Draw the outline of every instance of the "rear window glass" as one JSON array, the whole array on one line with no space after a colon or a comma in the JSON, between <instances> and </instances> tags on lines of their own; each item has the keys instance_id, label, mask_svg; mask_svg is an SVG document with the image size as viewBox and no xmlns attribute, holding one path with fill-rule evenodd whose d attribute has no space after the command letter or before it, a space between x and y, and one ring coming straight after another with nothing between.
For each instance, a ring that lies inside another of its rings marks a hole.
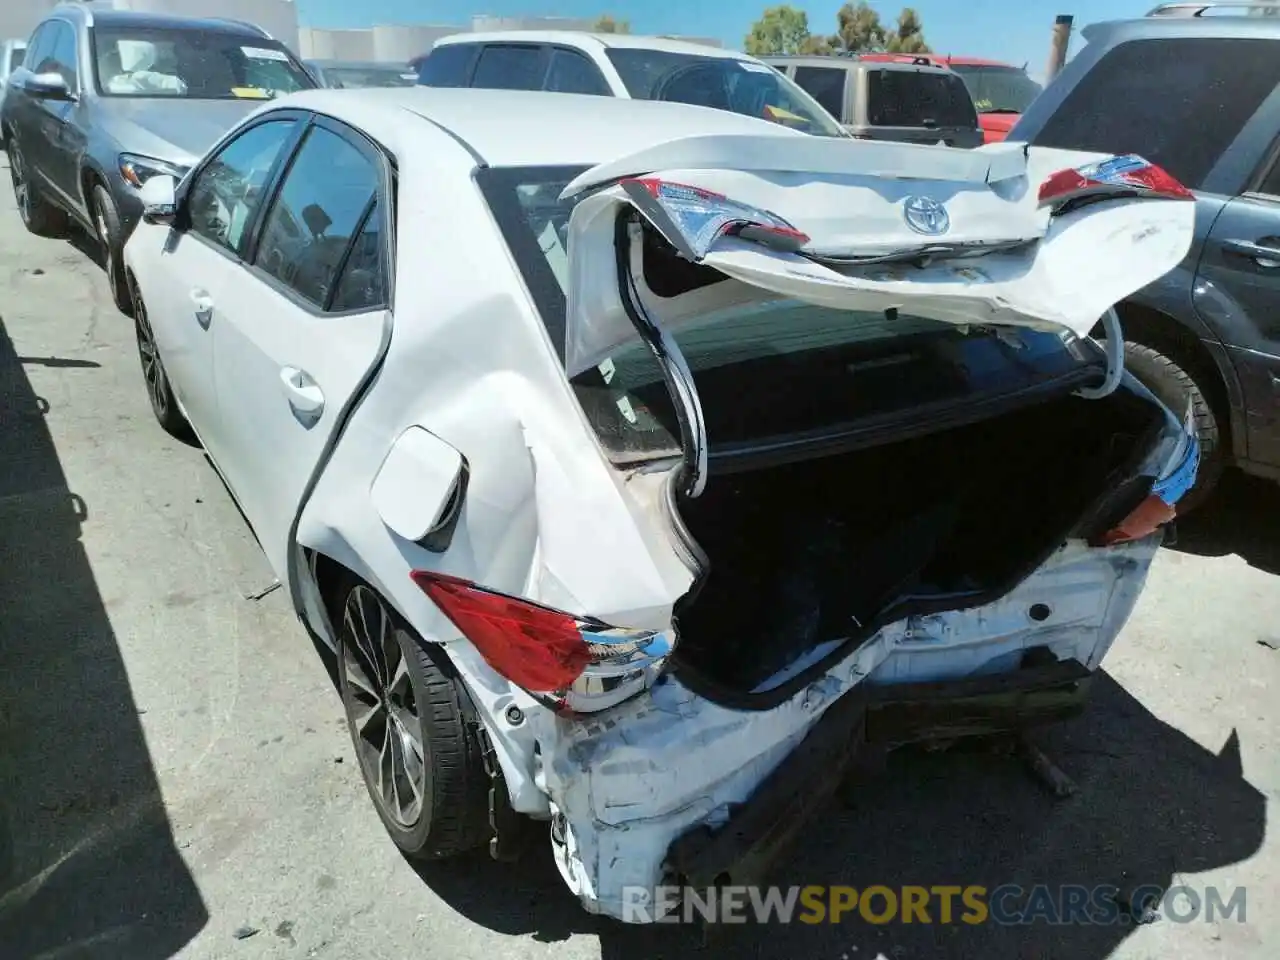
<instances>
[{"instance_id":1,"label":"rear window glass","mask_svg":"<svg viewBox=\"0 0 1280 960\"><path fill-rule=\"evenodd\" d=\"M414 85L417 78L407 67L323 67L325 78L332 88L370 88L403 87Z\"/></svg>"},{"instance_id":2,"label":"rear window glass","mask_svg":"<svg viewBox=\"0 0 1280 960\"><path fill-rule=\"evenodd\" d=\"M477 49L477 44L447 44L434 48L422 62L418 76L417 84L437 87L464 87L467 83L467 74Z\"/></svg>"},{"instance_id":3,"label":"rear window glass","mask_svg":"<svg viewBox=\"0 0 1280 960\"><path fill-rule=\"evenodd\" d=\"M847 70L825 67L797 66L794 76L795 83L816 99L821 106L836 119L843 119L846 80L849 74Z\"/></svg>"},{"instance_id":4,"label":"rear window glass","mask_svg":"<svg viewBox=\"0 0 1280 960\"><path fill-rule=\"evenodd\" d=\"M632 98L679 102L762 118L812 134L828 136L846 136L844 129L811 97L795 84L772 68L757 62L638 48L611 48L606 52Z\"/></svg>"},{"instance_id":5,"label":"rear window glass","mask_svg":"<svg viewBox=\"0 0 1280 960\"><path fill-rule=\"evenodd\" d=\"M960 76L968 88L978 113L999 113L1022 114L1042 90L1041 85L1030 78L1024 69L1010 66L988 65L962 65L952 64L951 69Z\"/></svg>"},{"instance_id":6,"label":"rear window glass","mask_svg":"<svg viewBox=\"0 0 1280 960\"><path fill-rule=\"evenodd\" d=\"M965 333L953 325L909 315L841 310L781 299L711 310L673 334L695 377L714 452L772 437L795 436L848 423L989 393L1001 393L1078 370L1087 359L1055 334L1019 330L1020 347L986 332ZM562 189L583 167L481 170L479 181L562 360L565 340L568 205L558 199ZM681 431L658 363L638 337L572 381L578 399L611 458L620 465L679 453ZM724 280L718 272L684 262L656 233L646 232L644 283L659 298ZM805 397L804 403L779 403L784 397Z\"/></svg>"},{"instance_id":7,"label":"rear window glass","mask_svg":"<svg viewBox=\"0 0 1280 960\"><path fill-rule=\"evenodd\" d=\"M868 122L873 126L900 127L977 127L977 117L973 102L963 81L957 75L909 70L869 70L867 76L867 102Z\"/></svg>"},{"instance_id":8,"label":"rear window glass","mask_svg":"<svg viewBox=\"0 0 1280 960\"><path fill-rule=\"evenodd\" d=\"M487 45L482 48L470 85L475 88L521 90L541 90L544 70L543 52L540 47L519 45Z\"/></svg>"},{"instance_id":9,"label":"rear window glass","mask_svg":"<svg viewBox=\"0 0 1280 960\"><path fill-rule=\"evenodd\" d=\"M1177 179L1193 187L1200 186L1222 155L1280 80L1280 63L1273 40L1224 38L1173 38L1128 41L1107 52L1068 94L1032 142L1038 145L1120 154L1136 153L1167 170Z\"/></svg>"}]
</instances>

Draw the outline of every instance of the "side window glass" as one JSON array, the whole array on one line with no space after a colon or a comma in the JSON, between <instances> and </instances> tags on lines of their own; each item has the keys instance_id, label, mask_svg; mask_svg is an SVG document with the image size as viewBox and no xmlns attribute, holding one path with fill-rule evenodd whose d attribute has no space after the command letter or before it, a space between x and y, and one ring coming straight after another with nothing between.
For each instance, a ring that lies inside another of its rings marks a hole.
<instances>
[{"instance_id":1,"label":"side window glass","mask_svg":"<svg viewBox=\"0 0 1280 960\"><path fill-rule=\"evenodd\" d=\"M829 113L838 121L843 121L845 88L848 71L840 68L797 66L793 80L808 93Z\"/></svg>"},{"instance_id":2,"label":"side window glass","mask_svg":"<svg viewBox=\"0 0 1280 960\"><path fill-rule=\"evenodd\" d=\"M467 85L467 75L477 48L477 44L447 44L433 49L423 61L417 79L419 85L438 87L463 87Z\"/></svg>"},{"instance_id":3,"label":"side window glass","mask_svg":"<svg viewBox=\"0 0 1280 960\"><path fill-rule=\"evenodd\" d=\"M322 127L313 127L307 135L266 218L256 258L257 266L317 307L325 307L347 249L378 189L378 171L364 154L344 138Z\"/></svg>"},{"instance_id":4,"label":"side window glass","mask_svg":"<svg viewBox=\"0 0 1280 960\"><path fill-rule=\"evenodd\" d=\"M335 312L376 309L387 304L385 259L383 255L383 238L382 211L376 203L370 210L349 254L336 285L330 311Z\"/></svg>"},{"instance_id":5,"label":"side window glass","mask_svg":"<svg viewBox=\"0 0 1280 960\"><path fill-rule=\"evenodd\" d=\"M296 120L288 119L267 122L253 127L225 146L221 152L197 174L188 195L187 212L191 231L233 253L240 251L246 228L262 201L262 193L275 162L294 130Z\"/></svg>"},{"instance_id":6,"label":"side window glass","mask_svg":"<svg viewBox=\"0 0 1280 960\"><path fill-rule=\"evenodd\" d=\"M52 62L50 70L61 75L71 90L76 90L78 85L78 72L77 43L75 31L68 24L58 24L50 58Z\"/></svg>"},{"instance_id":7,"label":"side window glass","mask_svg":"<svg viewBox=\"0 0 1280 960\"><path fill-rule=\"evenodd\" d=\"M1280 198L1280 157L1274 162L1255 192L1275 198Z\"/></svg>"},{"instance_id":8,"label":"side window glass","mask_svg":"<svg viewBox=\"0 0 1280 960\"><path fill-rule=\"evenodd\" d=\"M541 47L524 45L486 45L481 51L471 85L476 88L522 90L542 90L543 68L543 51Z\"/></svg>"},{"instance_id":9,"label":"side window glass","mask_svg":"<svg viewBox=\"0 0 1280 960\"><path fill-rule=\"evenodd\" d=\"M551 54L551 59L545 86L546 91L605 96L610 96L611 92L598 68L585 56L577 52L561 49L554 49Z\"/></svg>"}]
</instances>

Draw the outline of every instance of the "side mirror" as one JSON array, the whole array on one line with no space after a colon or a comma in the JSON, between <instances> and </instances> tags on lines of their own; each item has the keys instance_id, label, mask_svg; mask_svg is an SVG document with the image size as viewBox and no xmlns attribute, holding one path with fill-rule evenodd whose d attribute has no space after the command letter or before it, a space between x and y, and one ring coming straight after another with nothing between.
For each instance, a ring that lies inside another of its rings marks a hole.
<instances>
[{"instance_id":1,"label":"side mirror","mask_svg":"<svg viewBox=\"0 0 1280 960\"><path fill-rule=\"evenodd\" d=\"M143 205L142 218L146 223L167 225L173 223L176 218L176 201L175 192L177 184L172 176L158 174L147 179L140 189L140 196Z\"/></svg>"},{"instance_id":2,"label":"side mirror","mask_svg":"<svg viewBox=\"0 0 1280 960\"><path fill-rule=\"evenodd\" d=\"M48 72L28 75L20 85L28 94L37 99L55 101L71 101L75 99L65 79L61 74L54 72Z\"/></svg>"}]
</instances>

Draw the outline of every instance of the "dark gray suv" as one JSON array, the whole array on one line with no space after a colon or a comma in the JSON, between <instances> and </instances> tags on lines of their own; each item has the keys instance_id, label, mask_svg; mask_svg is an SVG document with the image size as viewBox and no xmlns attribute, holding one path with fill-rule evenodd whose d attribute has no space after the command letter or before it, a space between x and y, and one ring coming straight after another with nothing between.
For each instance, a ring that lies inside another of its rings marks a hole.
<instances>
[{"instance_id":1,"label":"dark gray suv","mask_svg":"<svg viewBox=\"0 0 1280 960\"><path fill-rule=\"evenodd\" d=\"M1203 458L1199 483L1184 503L1201 502L1226 465L1234 463L1249 472L1280 481L1280 18L1255 15L1276 10L1273 4L1177 3L1160 6L1144 19L1091 25L1082 31L1087 44L1029 108L1008 139L1047 146L1140 155L1162 167L1196 192L1196 240L1184 264L1121 306L1128 367L1167 403L1194 409Z\"/></svg>"},{"instance_id":2,"label":"dark gray suv","mask_svg":"<svg viewBox=\"0 0 1280 960\"><path fill-rule=\"evenodd\" d=\"M28 42L24 64L9 77L0 117L18 209L27 228L38 235L57 235L74 221L99 240L116 304L128 313L130 306L120 253L141 212L140 187L157 172L181 178L198 157L243 116L272 97L317 85L294 55L259 27L234 21L192 19L70 4L56 8L36 29Z\"/></svg>"}]
</instances>

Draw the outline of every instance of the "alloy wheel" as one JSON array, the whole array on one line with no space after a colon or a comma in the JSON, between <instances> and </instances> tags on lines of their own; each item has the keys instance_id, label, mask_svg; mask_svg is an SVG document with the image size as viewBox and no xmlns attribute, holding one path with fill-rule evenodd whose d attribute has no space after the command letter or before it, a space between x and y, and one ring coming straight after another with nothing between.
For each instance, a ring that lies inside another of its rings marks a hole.
<instances>
[{"instance_id":1,"label":"alloy wheel","mask_svg":"<svg viewBox=\"0 0 1280 960\"><path fill-rule=\"evenodd\" d=\"M137 342L144 380L146 384L150 401L157 417L162 420L168 415L169 397L166 378L141 296L135 290L133 296Z\"/></svg>"},{"instance_id":2,"label":"alloy wheel","mask_svg":"<svg viewBox=\"0 0 1280 960\"><path fill-rule=\"evenodd\" d=\"M342 659L344 702L362 768L386 814L402 828L411 829L421 817L426 786L426 764L421 718L407 660L390 614L380 596L361 584L349 592L344 609Z\"/></svg>"}]
</instances>

